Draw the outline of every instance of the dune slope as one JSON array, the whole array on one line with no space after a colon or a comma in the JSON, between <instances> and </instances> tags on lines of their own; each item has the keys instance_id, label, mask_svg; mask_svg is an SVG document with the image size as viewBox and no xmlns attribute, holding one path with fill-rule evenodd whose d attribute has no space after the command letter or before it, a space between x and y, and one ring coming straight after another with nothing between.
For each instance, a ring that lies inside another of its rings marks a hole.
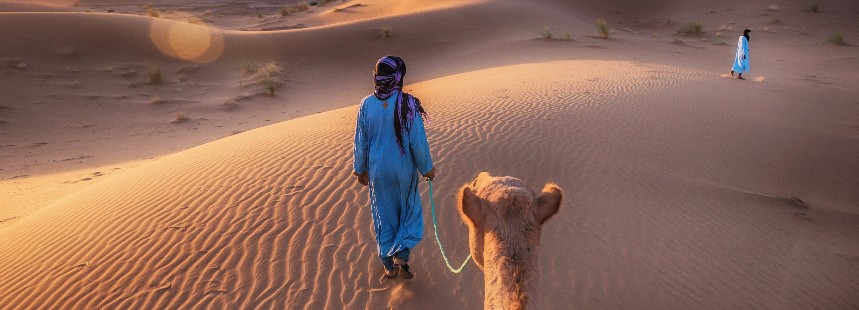
<instances>
[{"instance_id":1,"label":"dune slope","mask_svg":"<svg viewBox=\"0 0 859 310\"><path fill-rule=\"evenodd\" d=\"M466 232L453 207L454 190L482 170L519 177L536 187L554 180L569 194L562 211L545 227L541 247L545 306L692 307L856 307L859 303L853 293L857 287L858 197L847 189L855 182L856 159L813 151L823 149L839 154L856 148L855 138L819 129L837 130L839 126L817 118L813 129L795 124L796 114L772 111L779 101L760 108L732 102L719 107L692 89L701 75L688 69L626 62L568 61L511 66L468 73L411 85L425 103L433 120L429 133L440 172L436 192L442 236L454 258L466 256ZM356 108L350 107L261 128L178 153L102 181L0 231L0 283L2 304L20 308L157 308L238 307L377 308L386 306L478 308L481 304L482 275L472 265L461 275L448 274L431 238L416 250L414 266L418 278L410 282L380 282L365 192L350 177L350 145ZM786 136L813 142L806 151L791 149L789 143L755 134L765 122ZM709 92L724 91L737 81L723 80ZM788 182L783 176L791 171L805 171Z\"/></svg>"}]
</instances>

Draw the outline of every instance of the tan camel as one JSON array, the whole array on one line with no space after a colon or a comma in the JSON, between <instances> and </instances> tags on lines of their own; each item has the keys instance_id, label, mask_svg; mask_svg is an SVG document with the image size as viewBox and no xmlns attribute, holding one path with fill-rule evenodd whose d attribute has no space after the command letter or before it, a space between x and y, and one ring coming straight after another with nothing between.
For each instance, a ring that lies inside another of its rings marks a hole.
<instances>
[{"instance_id":1,"label":"tan camel","mask_svg":"<svg viewBox=\"0 0 859 310\"><path fill-rule=\"evenodd\" d=\"M468 226L470 250L474 261L484 273L485 287L484 309L531 309L535 307L537 299L535 295L538 289L538 247L542 224L558 211L562 197L562 192L558 186L552 183L546 184L539 196L519 179L508 177L494 177L483 171L470 183L464 185L461 189L459 200L459 208L462 218Z\"/></svg>"}]
</instances>

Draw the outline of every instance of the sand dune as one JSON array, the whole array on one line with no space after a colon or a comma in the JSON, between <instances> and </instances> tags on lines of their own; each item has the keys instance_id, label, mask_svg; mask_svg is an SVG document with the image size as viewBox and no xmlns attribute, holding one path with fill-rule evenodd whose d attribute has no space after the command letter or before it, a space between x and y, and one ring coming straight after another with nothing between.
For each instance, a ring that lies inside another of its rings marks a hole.
<instances>
[{"instance_id":1,"label":"sand dune","mask_svg":"<svg viewBox=\"0 0 859 310\"><path fill-rule=\"evenodd\" d=\"M0 3L0 12L65 12L80 11L80 9L73 6L72 5L71 1L5 1Z\"/></svg>"},{"instance_id":2,"label":"sand dune","mask_svg":"<svg viewBox=\"0 0 859 310\"><path fill-rule=\"evenodd\" d=\"M823 39L832 32L855 30L855 5L848 1L821 2L821 13L807 13L804 2L750 4L740 1L720 3L610 0L599 5L582 1L365 1L331 3L268 25L304 23L305 29L256 32L261 22L237 6L213 13L187 4L164 4L164 20L140 16L139 6L83 2L77 9L1 3L0 21L0 65L0 287L0 309L179 308L481 308L483 275L471 265L460 276L448 272L430 233L413 254L414 281L380 282L366 192L351 177L351 144L357 101L370 91L368 78L373 62L383 54L401 54L409 65L406 89L421 98L431 115L428 133L439 174L434 186L442 241L455 261L467 254L467 231L454 207L456 189L481 171L518 177L530 184L557 183L567 194L564 208L543 230L541 257L543 308L790 308L859 308L859 194L854 190L859 181L859 111L856 104L859 63L854 46L830 46ZM746 82L730 79L727 73L737 32L753 26L753 70ZM687 37L673 35L679 27L696 19L706 25L703 35ZM613 30L609 40L598 38L593 20L605 16ZM161 70L164 84L150 85L148 72L155 65ZM177 21L188 17L211 17L208 27ZM538 39L545 28L555 33L555 40ZM92 9L99 13L33 12ZM275 96L266 95L266 82L276 85ZM379 36L382 26L390 28L390 38ZM177 122L177 112L189 118Z\"/></svg>"},{"instance_id":3,"label":"sand dune","mask_svg":"<svg viewBox=\"0 0 859 310\"><path fill-rule=\"evenodd\" d=\"M709 141L723 141L744 148L736 134L774 117L738 105L710 110L687 89L700 82L700 73L689 69L624 62L566 61L513 66L473 72L411 85L429 108L434 125L429 130L441 174L436 187L442 236L457 257L465 257L466 232L452 207L454 189L482 170L518 176L531 183L552 180L571 193L568 209L544 232L542 263L549 277L542 287L548 293L543 305L678 307L726 306L785 307L854 307L856 236L855 196L847 189L855 177L842 172L857 168L855 159L816 159L782 155L797 171L827 162L833 170L782 183L783 171L766 167L780 143L772 140L756 147L761 159L718 153L727 147ZM480 307L480 273L471 267L461 276L447 273L435 246L428 242L418 248L414 265L419 279L404 285L379 282L364 194L350 177L350 142L355 110L351 107L261 128L162 158L84 189L2 231L5 266L17 266L3 273L4 304L43 305L51 308L276 307L383 307L392 302L408 307L424 307L430 302L465 308ZM788 136L815 136L804 127L787 127ZM749 118L728 119L741 108ZM797 203L788 195L796 195L806 202ZM666 95L677 97L669 101L656 100ZM588 67L589 75L573 74ZM842 138L827 147L847 142Z\"/></svg>"}]
</instances>

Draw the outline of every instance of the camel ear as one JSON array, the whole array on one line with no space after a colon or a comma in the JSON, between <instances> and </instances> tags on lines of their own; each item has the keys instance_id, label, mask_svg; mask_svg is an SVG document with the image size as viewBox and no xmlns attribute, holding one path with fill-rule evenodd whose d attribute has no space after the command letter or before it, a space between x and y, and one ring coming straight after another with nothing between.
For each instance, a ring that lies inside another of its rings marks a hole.
<instances>
[{"instance_id":1,"label":"camel ear","mask_svg":"<svg viewBox=\"0 0 859 310\"><path fill-rule=\"evenodd\" d=\"M470 187L464 185L461 190L459 207L463 220L467 221L472 227L482 227L483 217L482 211L480 207L480 200L473 192Z\"/></svg>"},{"instance_id":2,"label":"camel ear","mask_svg":"<svg viewBox=\"0 0 859 310\"><path fill-rule=\"evenodd\" d=\"M536 199L535 218L538 223L542 224L556 213L558 212L563 195L561 189L555 184L551 183L547 183L544 187L540 196Z\"/></svg>"}]
</instances>

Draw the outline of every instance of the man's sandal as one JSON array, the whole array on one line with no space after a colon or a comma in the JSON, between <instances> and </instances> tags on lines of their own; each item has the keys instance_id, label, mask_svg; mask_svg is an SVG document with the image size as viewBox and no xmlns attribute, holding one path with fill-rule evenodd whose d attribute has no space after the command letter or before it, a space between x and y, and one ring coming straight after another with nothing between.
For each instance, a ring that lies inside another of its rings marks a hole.
<instances>
[{"instance_id":1,"label":"man's sandal","mask_svg":"<svg viewBox=\"0 0 859 310\"><path fill-rule=\"evenodd\" d=\"M384 273L384 277L388 279L390 279L395 278L398 274L398 269L399 269L397 265L394 265L393 269L392 270L388 270L388 269L383 267Z\"/></svg>"},{"instance_id":2,"label":"man's sandal","mask_svg":"<svg viewBox=\"0 0 859 310\"><path fill-rule=\"evenodd\" d=\"M404 279L411 279L415 276L410 272L410 268L406 261L399 258L394 258L394 260L395 266L399 266L400 272L400 276Z\"/></svg>"}]
</instances>

